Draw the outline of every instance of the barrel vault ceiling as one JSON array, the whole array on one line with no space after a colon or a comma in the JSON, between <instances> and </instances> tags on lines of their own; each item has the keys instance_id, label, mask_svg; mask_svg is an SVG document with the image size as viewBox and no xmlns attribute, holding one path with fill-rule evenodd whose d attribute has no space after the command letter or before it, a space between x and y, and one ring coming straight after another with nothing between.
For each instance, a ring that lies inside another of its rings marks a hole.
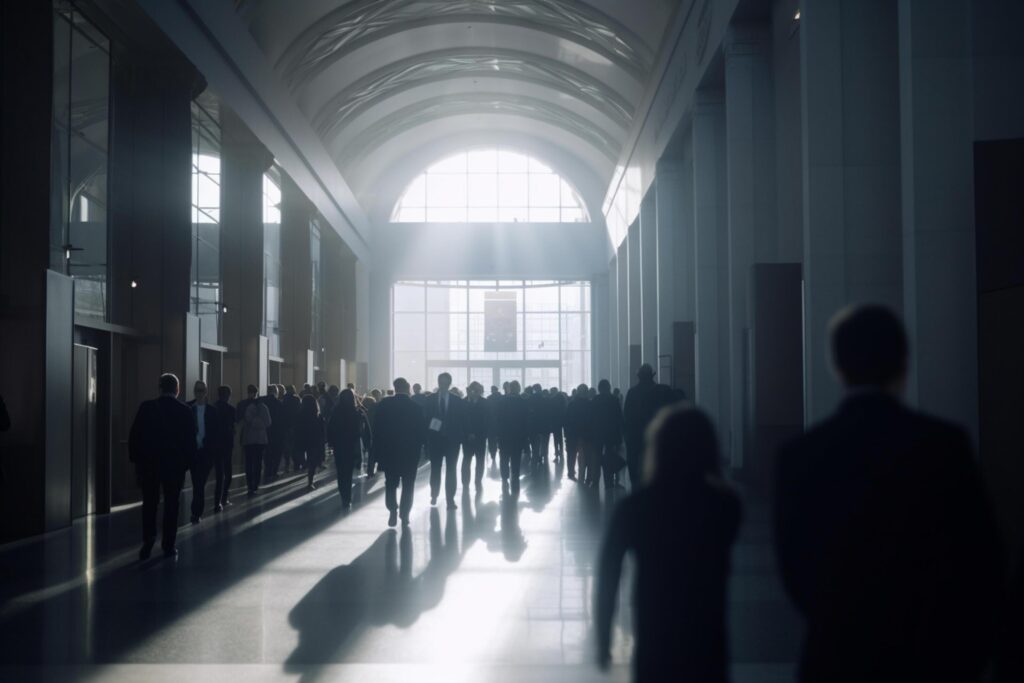
<instances>
[{"instance_id":1,"label":"barrel vault ceiling","mask_svg":"<svg viewBox=\"0 0 1024 683\"><path fill-rule=\"evenodd\" d=\"M434 157L465 144L465 140L525 141L551 160L566 159L569 163L555 165L592 194L601 194L609 182L636 114L678 0L257 0L235 0L237 12L337 164L343 176L368 211L378 202L394 200L394 189L380 190L404 171L406 178L420 169L401 163L425 149Z\"/></svg>"}]
</instances>

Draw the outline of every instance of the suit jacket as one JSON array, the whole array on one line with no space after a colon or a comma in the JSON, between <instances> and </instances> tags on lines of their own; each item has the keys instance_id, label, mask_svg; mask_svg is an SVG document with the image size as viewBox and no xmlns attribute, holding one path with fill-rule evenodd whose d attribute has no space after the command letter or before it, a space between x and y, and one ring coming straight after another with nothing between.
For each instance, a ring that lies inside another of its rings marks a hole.
<instances>
[{"instance_id":1,"label":"suit jacket","mask_svg":"<svg viewBox=\"0 0 1024 683\"><path fill-rule=\"evenodd\" d=\"M465 402L455 394L448 393L448 403L446 412L442 412L442 394L439 392L430 396L423 406L424 421L428 428L427 435L427 445L433 451L440 449L457 449L464 439L466 431L466 409ZM429 429L430 422L435 418L441 421L441 431L434 431Z\"/></svg>"},{"instance_id":2,"label":"suit jacket","mask_svg":"<svg viewBox=\"0 0 1024 683\"><path fill-rule=\"evenodd\" d=\"M172 396L162 396L142 403L132 425L129 438L129 456L131 461L136 464L140 477L158 476L165 481L181 482L185 472L193 461L197 450L196 445L197 428L192 410Z\"/></svg>"},{"instance_id":3,"label":"suit jacket","mask_svg":"<svg viewBox=\"0 0 1024 683\"><path fill-rule=\"evenodd\" d=\"M217 409L214 404L207 403L204 412L204 442L201 448L213 450L219 442L220 421ZM187 402L193 414L193 419L197 421L197 434L198 432L198 412L195 400Z\"/></svg>"},{"instance_id":4,"label":"suit jacket","mask_svg":"<svg viewBox=\"0 0 1024 683\"><path fill-rule=\"evenodd\" d=\"M403 472L417 468L425 435L425 424L422 410L406 394L397 394L382 400L375 410L373 421L374 438L373 447L375 457L384 471Z\"/></svg>"},{"instance_id":5,"label":"suit jacket","mask_svg":"<svg viewBox=\"0 0 1024 683\"><path fill-rule=\"evenodd\" d=\"M235 407L225 401L218 401L213 404L218 416L218 429L216 447L219 453L229 453L233 450L235 431L236 415L236 411Z\"/></svg>"},{"instance_id":6,"label":"suit jacket","mask_svg":"<svg viewBox=\"0 0 1024 683\"><path fill-rule=\"evenodd\" d=\"M911 411L886 394L875 392L849 396L836 414L779 452L776 500L776 546L785 588L806 620L807 634L800 668L802 681L919 681L959 683L978 681L990 651L1001 582L997 533L967 434L956 426Z\"/></svg>"},{"instance_id":7,"label":"suit jacket","mask_svg":"<svg viewBox=\"0 0 1024 683\"><path fill-rule=\"evenodd\" d=\"M618 446L622 440L622 412L618 399L612 394L599 394L590 401L591 435L596 445L603 446L607 445Z\"/></svg>"},{"instance_id":8,"label":"suit jacket","mask_svg":"<svg viewBox=\"0 0 1024 683\"><path fill-rule=\"evenodd\" d=\"M623 430L627 451L631 453L639 453L643 450L646 430L649 424L661 409L673 402L674 397L670 387L644 379L628 390L625 400L623 414Z\"/></svg>"},{"instance_id":9,"label":"suit jacket","mask_svg":"<svg viewBox=\"0 0 1024 683\"><path fill-rule=\"evenodd\" d=\"M524 444L529 437L529 412L527 401L519 394L503 396L498 408L498 434L503 444Z\"/></svg>"},{"instance_id":10,"label":"suit jacket","mask_svg":"<svg viewBox=\"0 0 1024 683\"><path fill-rule=\"evenodd\" d=\"M465 416L464 424L466 441L473 439L478 442L485 439L488 433L489 427L489 411L486 402L482 397L475 400L466 399L463 403L465 410Z\"/></svg>"}]
</instances>

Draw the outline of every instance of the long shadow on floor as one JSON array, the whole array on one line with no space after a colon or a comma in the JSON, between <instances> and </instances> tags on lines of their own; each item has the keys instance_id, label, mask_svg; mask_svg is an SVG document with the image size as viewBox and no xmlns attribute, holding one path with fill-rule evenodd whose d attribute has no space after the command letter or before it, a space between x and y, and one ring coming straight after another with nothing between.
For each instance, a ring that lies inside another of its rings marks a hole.
<instances>
[{"instance_id":1,"label":"long shadow on floor","mask_svg":"<svg viewBox=\"0 0 1024 683\"><path fill-rule=\"evenodd\" d=\"M306 503L281 511L265 520L256 520L259 515L273 515L277 509L306 494L300 489L283 493L273 501L262 500L235 522L198 533L178 543L182 554L177 561L152 560L121 567L98 579L16 611L0 621L0 664L49 665L111 663L123 661L128 653L235 584L261 571L268 563L336 523L342 511L332 482L324 482L324 492ZM360 497L364 506L383 495L382 487ZM232 531L232 526L255 521L241 532Z\"/></svg>"}]
</instances>

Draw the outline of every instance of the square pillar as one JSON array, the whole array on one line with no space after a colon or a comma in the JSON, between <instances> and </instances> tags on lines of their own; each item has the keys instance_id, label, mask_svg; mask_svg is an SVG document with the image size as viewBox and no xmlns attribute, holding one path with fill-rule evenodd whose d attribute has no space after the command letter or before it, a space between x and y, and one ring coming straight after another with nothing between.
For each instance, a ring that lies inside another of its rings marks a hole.
<instances>
[{"instance_id":1,"label":"square pillar","mask_svg":"<svg viewBox=\"0 0 1024 683\"><path fill-rule=\"evenodd\" d=\"M827 325L840 308L855 302L873 302L902 310L902 236L900 226L900 179L899 96L896 4L883 0L822 0L804 5L800 21L803 141L805 378L805 423L818 421L833 411L840 397L840 385L833 376L827 347Z\"/></svg>"},{"instance_id":2,"label":"square pillar","mask_svg":"<svg viewBox=\"0 0 1024 683\"><path fill-rule=\"evenodd\" d=\"M630 226L625 240L627 259L628 294L627 359L626 367L627 373L621 387L625 392L625 388L634 384L637 371L641 362L643 321L642 313L641 262L640 220L638 216L634 223Z\"/></svg>"},{"instance_id":3,"label":"square pillar","mask_svg":"<svg viewBox=\"0 0 1024 683\"><path fill-rule=\"evenodd\" d=\"M628 247L627 240L623 240L618 249L615 261L617 270L618 302L617 312L618 318L617 335L618 373L616 377L609 378L613 386L625 387L629 386L629 287L628 264Z\"/></svg>"},{"instance_id":4,"label":"square pillar","mask_svg":"<svg viewBox=\"0 0 1024 683\"><path fill-rule=\"evenodd\" d=\"M729 359L726 343L728 333L727 276L727 213L725 179L725 163L724 108L722 94L716 91L698 91L692 122L694 223L696 363L695 400L712 418L720 436L723 452L729 453Z\"/></svg>"},{"instance_id":5,"label":"square pillar","mask_svg":"<svg viewBox=\"0 0 1024 683\"><path fill-rule=\"evenodd\" d=\"M658 261L658 230L656 196L656 185L653 185L641 203L641 209L638 223L640 248L641 323L641 353L642 361L651 364L656 370L659 366L658 323L659 310L658 301L661 284L659 280Z\"/></svg>"},{"instance_id":6,"label":"square pillar","mask_svg":"<svg viewBox=\"0 0 1024 683\"><path fill-rule=\"evenodd\" d=\"M282 182L281 233L282 265L281 292L281 352L285 362L282 371L282 384L295 384L300 389L312 372L309 353L312 335L312 268L310 224L316 214L315 208L290 177L283 173Z\"/></svg>"}]
</instances>

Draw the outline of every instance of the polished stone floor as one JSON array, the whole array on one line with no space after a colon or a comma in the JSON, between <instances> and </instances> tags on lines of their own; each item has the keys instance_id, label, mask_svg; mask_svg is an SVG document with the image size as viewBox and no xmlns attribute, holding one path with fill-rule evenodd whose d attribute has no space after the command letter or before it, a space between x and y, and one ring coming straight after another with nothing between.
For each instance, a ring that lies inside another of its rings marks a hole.
<instances>
[{"instance_id":1,"label":"polished stone floor","mask_svg":"<svg viewBox=\"0 0 1024 683\"><path fill-rule=\"evenodd\" d=\"M527 474L519 500L504 500L493 467L480 493L460 491L458 511L429 507L425 468L419 477L412 526L406 530L387 530L382 479L360 479L354 510L342 515L335 485L325 473L321 488L307 494L300 479L282 479L249 503L242 496L229 512L207 517L200 526L181 529L178 560L137 562L138 508L77 522L74 528L0 548L0 681L314 681L407 682L554 681L627 680L631 645L628 589L622 592L612 671L604 675L593 666L591 639L593 570L601 529L616 496L585 489L565 478L560 463ZM730 600L732 675L736 683L790 681L800 627L785 602L775 576L764 510L748 503L741 541L736 548Z\"/></svg>"}]
</instances>

